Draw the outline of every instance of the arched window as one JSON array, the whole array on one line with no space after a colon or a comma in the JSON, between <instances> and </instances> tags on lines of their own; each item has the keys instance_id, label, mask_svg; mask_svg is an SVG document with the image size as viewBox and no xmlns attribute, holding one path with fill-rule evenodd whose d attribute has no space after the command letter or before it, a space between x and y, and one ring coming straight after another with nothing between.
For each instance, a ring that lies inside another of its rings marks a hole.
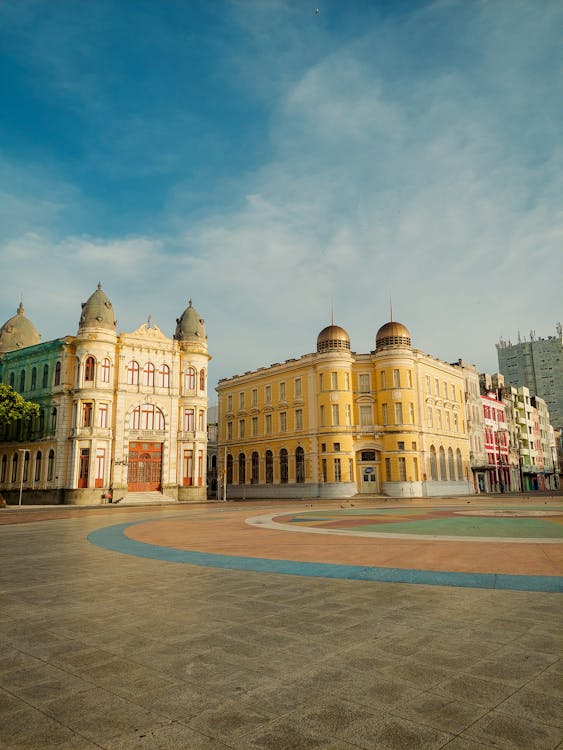
<instances>
[{"instance_id":1,"label":"arched window","mask_svg":"<svg viewBox=\"0 0 563 750\"><path fill-rule=\"evenodd\" d=\"M454 457L452 448L450 447L448 450L448 467L449 479L452 481L456 479L455 472Z\"/></svg>"},{"instance_id":2,"label":"arched window","mask_svg":"<svg viewBox=\"0 0 563 750\"><path fill-rule=\"evenodd\" d=\"M266 483L273 483L273 454L271 450L267 450L265 454L265 479Z\"/></svg>"},{"instance_id":3,"label":"arched window","mask_svg":"<svg viewBox=\"0 0 563 750\"><path fill-rule=\"evenodd\" d=\"M288 482L288 451L284 448L280 450L280 483L284 484Z\"/></svg>"},{"instance_id":4,"label":"arched window","mask_svg":"<svg viewBox=\"0 0 563 750\"><path fill-rule=\"evenodd\" d=\"M296 483L305 483L305 458L304 449L298 446L295 452L296 476Z\"/></svg>"},{"instance_id":5,"label":"arched window","mask_svg":"<svg viewBox=\"0 0 563 750\"><path fill-rule=\"evenodd\" d=\"M24 369L20 373L20 389L19 387L20 392L26 391L25 390L25 386L26 374Z\"/></svg>"},{"instance_id":6,"label":"arched window","mask_svg":"<svg viewBox=\"0 0 563 750\"><path fill-rule=\"evenodd\" d=\"M84 380L88 382L94 381L95 366L95 362L94 357L90 356L86 358L84 366Z\"/></svg>"},{"instance_id":7,"label":"arched window","mask_svg":"<svg viewBox=\"0 0 563 750\"><path fill-rule=\"evenodd\" d=\"M139 385L139 366L138 362L134 361L129 362L127 374L127 385Z\"/></svg>"},{"instance_id":8,"label":"arched window","mask_svg":"<svg viewBox=\"0 0 563 750\"><path fill-rule=\"evenodd\" d=\"M233 458L231 454L227 455L226 478L227 484L232 484L233 480Z\"/></svg>"},{"instance_id":9,"label":"arched window","mask_svg":"<svg viewBox=\"0 0 563 750\"><path fill-rule=\"evenodd\" d=\"M443 481L447 481L446 464L445 449L441 446L439 450L439 456L440 478Z\"/></svg>"},{"instance_id":10,"label":"arched window","mask_svg":"<svg viewBox=\"0 0 563 750\"><path fill-rule=\"evenodd\" d=\"M431 480L436 481L438 480L437 463L437 459L435 446L434 448L433 444L430 448L430 474Z\"/></svg>"},{"instance_id":11,"label":"arched window","mask_svg":"<svg viewBox=\"0 0 563 750\"><path fill-rule=\"evenodd\" d=\"M36 455L35 462L35 466L34 481L39 482L41 478L42 458L42 452L38 451Z\"/></svg>"},{"instance_id":12,"label":"arched window","mask_svg":"<svg viewBox=\"0 0 563 750\"><path fill-rule=\"evenodd\" d=\"M191 391L195 390L196 385L196 370L192 367L188 367L186 370L184 380L184 385L185 389Z\"/></svg>"},{"instance_id":13,"label":"arched window","mask_svg":"<svg viewBox=\"0 0 563 750\"><path fill-rule=\"evenodd\" d=\"M54 476L55 454L54 450L50 449L48 456L47 475L47 481L52 481Z\"/></svg>"},{"instance_id":14,"label":"arched window","mask_svg":"<svg viewBox=\"0 0 563 750\"><path fill-rule=\"evenodd\" d=\"M54 385L56 386L60 385L61 377L61 362L57 361L55 368Z\"/></svg>"},{"instance_id":15,"label":"arched window","mask_svg":"<svg viewBox=\"0 0 563 750\"><path fill-rule=\"evenodd\" d=\"M130 428L134 430L157 431L161 431L165 429L165 420L163 412L153 404L147 403L143 403L135 408L132 413Z\"/></svg>"},{"instance_id":16,"label":"arched window","mask_svg":"<svg viewBox=\"0 0 563 750\"><path fill-rule=\"evenodd\" d=\"M7 467L7 456L5 453L2 458L1 466L0 471L0 483L4 483L6 481Z\"/></svg>"},{"instance_id":17,"label":"arched window","mask_svg":"<svg viewBox=\"0 0 563 750\"><path fill-rule=\"evenodd\" d=\"M23 477L23 481L28 483L29 479L29 474L30 456L30 452L25 450L24 454Z\"/></svg>"},{"instance_id":18,"label":"arched window","mask_svg":"<svg viewBox=\"0 0 563 750\"><path fill-rule=\"evenodd\" d=\"M48 364L45 364L43 368L42 384L42 388L46 388L48 387L49 377L49 368Z\"/></svg>"},{"instance_id":19,"label":"arched window","mask_svg":"<svg viewBox=\"0 0 563 750\"><path fill-rule=\"evenodd\" d=\"M31 373L31 385L30 390L36 390L37 384L37 368L33 366Z\"/></svg>"},{"instance_id":20,"label":"arched window","mask_svg":"<svg viewBox=\"0 0 563 750\"><path fill-rule=\"evenodd\" d=\"M458 448L456 452L457 473L458 479L458 480L462 480L463 478L463 470L462 457L460 449Z\"/></svg>"},{"instance_id":21,"label":"arched window","mask_svg":"<svg viewBox=\"0 0 563 750\"><path fill-rule=\"evenodd\" d=\"M259 456L258 452L254 451L251 457L251 484L259 484Z\"/></svg>"},{"instance_id":22,"label":"arched window","mask_svg":"<svg viewBox=\"0 0 563 750\"><path fill-rule=\"evenodd\" d=\"M45 431L45 408L41 408L40 410L39 419L39 432L40 436L43 436Z\"/></svg>"},{"instance_id":23,"label":"arched window","mask_svg":"<svg viewBox=\"0 0 563 750\"><path fill-rule=\"evenodd\" d=\"M17 481L18 475L18 465L19 455L16 451L13 455L12 459L12 463L11 482L14 483Z\"/></svg>"},{"instance_id":24,"label":"arched window","mask_svg":"<svg viewBox=\"0 0 563 750\"><path fill-rule=\"evenodd\" d=\"M206 385L206 372L204 368L202 368L199 375L199 387L201 391L205 391Z\"/></svg>"},{"instance_id":25,"label":"arched window","mask_svg":"<svg viewBox=\"0 0 563 750\"><path fill-rule=\"evenodd\" d=\"M239 484L245 484L246 480L246 458L244 453L240 453L238 459L238 464Z\"/></svg>"},{"instance_id":26,"label":"arched window","mask_svg":"<svg viewBox=\"0 0 563 750\"><path fill-rule=\"evenodd\" d=\"M110 383L110 375L111 363L108 357L102 360L101 371L101 381L105 383Z\"/></svg>"},{"instance_id":27,"label":"arched window","mask_svg":"<svg viewBox=\"0 0 563 750\"><path fill-rule=\"evenodd\" d=\"M155 368L153 364L149 362L144 365L143 370L143 384L147 386L153 387L155 378Z\"/></svg>"},{"instance_id":28,"label":"arched window","mask_svg":"<svg viewBox=\"0 0 563 750\"><path fill-rule=\"evenodd\" d=\"M57 424L57 408L53 407L51 414L51 431L53 434L56 430Z\"/></svg>"},{"instance_id":29,"label":"arched window","mask_svg":"<svg viewBox=\"0 0 563 750\"><path fill-rule=\"evenodd\" d=\"M170 384L170 369L167 364L162 364L159 369L158 374L158 383L159 387L169 388Z\"/></svg>"},{"instance_id":30,"label":"arched window","mask_svg":"<svg viewBox=\"0 0 563 750\"><path fill-rule=\"evenodd\" d=\"M14 388L15 384L15 372L12 371L10 374L10 378L9 381L10 387Z\"/></svg>"}]
</instances>

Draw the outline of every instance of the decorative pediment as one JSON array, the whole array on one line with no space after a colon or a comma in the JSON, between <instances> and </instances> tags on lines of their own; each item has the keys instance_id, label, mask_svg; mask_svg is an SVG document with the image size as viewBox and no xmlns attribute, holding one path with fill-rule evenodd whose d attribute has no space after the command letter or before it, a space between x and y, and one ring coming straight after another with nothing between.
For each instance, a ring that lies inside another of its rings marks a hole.
<instances>
[{"instance_id":1,"label":"decorative pediment","mask_svg":"<svg viewBox=\"0 0 563 750\"><path fill-rule=\"evenodd\" d=\"M142 324L137 330L125 335L139 339L154 341L170 342L170 340L159 328L156 324L147 322Z\"/></svg>"}]
</instances>

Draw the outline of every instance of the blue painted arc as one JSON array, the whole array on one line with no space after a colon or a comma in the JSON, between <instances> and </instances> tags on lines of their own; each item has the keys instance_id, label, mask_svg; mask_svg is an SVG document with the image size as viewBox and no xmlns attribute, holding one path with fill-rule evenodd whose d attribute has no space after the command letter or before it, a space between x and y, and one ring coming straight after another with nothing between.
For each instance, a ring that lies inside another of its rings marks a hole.
<instances>
[{"instance_id":1,"label":"blue painted arc","mask_svg":"<svg viewBox=\"0 0 563 750\"><path fill-rule=\"evenodd\" d=\"M155 519L148 519L143 521L123 523L102 528L92 532L87 537L90 542L105 549L124 554L162 561L233 570L324 578L458 587L546 592L554 593L563 592L563 578L555 576L535 576L481 573L472 573L347 565L328 563L319 563L228 555L170 548L137 541L125 536L125 530L130 527L151 522Z\"/></svg>"}]
</instances>

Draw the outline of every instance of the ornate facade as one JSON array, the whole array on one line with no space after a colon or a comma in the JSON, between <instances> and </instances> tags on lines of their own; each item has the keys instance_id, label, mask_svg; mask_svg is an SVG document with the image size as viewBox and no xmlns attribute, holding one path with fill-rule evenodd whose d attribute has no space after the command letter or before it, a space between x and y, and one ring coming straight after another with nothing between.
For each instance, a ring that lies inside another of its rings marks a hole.
<instances>
[{"instance_id":1,"label":"ornate facade","mask_svg":"<svg viewBox=\"0 0 563 750\"><path fill-rule=\"evenodd\" d=\"M378 330L375 350L365 355L352 352L347 331L331 324L318 335L316 352L220 381L217 389L219 396L219 477L227 486L227 498L276 497L346 497L358 493L408 496L470 493L469 446L464 408L465 380L460 370L413 348L408 328L392 320Z\"/></svg>"},{"instance_id":2,"label":"ornate facade","mask_svg":"<svg viewBox=\"0 0 563 750\"><path fill-rule=\"evenodd\" d=\"M168 338L151 320L130 333L118 333L113 307L100 285L83 305L77 334L42 343L34 325L25 317L23 308L0 329L0 382L11 385L27 399L40 403L40 416L32 425L0 425L0 492L13 503L15 496L23 491L24 502L93 504L118 500L132 493L158 492L175 501L206 500L207 380L208 350L204 324L191 302L178 320L173 338Z\"/></svg>"}]
</instances>

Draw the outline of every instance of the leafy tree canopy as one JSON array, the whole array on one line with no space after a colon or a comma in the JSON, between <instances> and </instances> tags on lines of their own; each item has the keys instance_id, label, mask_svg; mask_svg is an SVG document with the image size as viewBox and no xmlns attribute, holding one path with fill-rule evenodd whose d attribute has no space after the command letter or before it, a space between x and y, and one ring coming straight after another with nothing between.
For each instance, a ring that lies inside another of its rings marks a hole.
<instances>
[{"instance_id":1,"label":"leafy tree canopy","mask_svg":"<svg viewBox=\"0 0 563 750\"><path fill-rule=\"evenodd\" d=\"M20 419L25 422L39 415L39 405L35 403L25 400L20 394L11 387L7 385L0 384L0 425L5 425L10 424Z\"/></svg>"}]
</instances>

